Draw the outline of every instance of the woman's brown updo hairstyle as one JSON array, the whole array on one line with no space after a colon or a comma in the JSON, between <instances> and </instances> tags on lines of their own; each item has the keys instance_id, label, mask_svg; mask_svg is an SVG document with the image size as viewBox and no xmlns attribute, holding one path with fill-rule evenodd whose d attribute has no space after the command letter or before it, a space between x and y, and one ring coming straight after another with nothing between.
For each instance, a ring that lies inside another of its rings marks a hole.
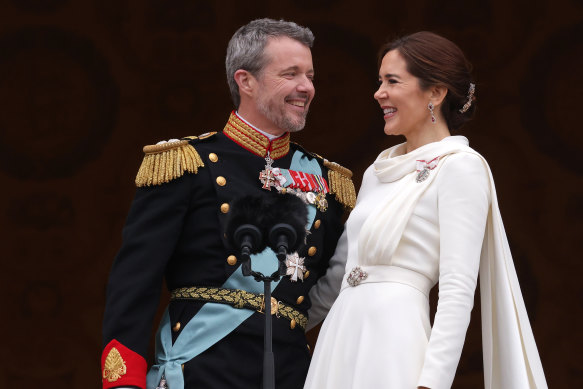
<instances>
[{"instance_id":1,"label":"woman's brown updo hairstyle","mask_svg":"<svg viewBox=\"0 0 583 389\"><path fill-rule=\"evenodd\" d=\"M419 79L421 89L425 90L431 86L440 85L444 86L449 90L441 106L441 112L450 130L457 130L473 117L476 109L475 97L472 97L472 104L463 114L459 111L467 103L471 80L470 74L472 67L459 47L448 39L431 32L422 31L393 40L382 47L379 54L379 65L386 53L396 49L406 61L408 72Z\"/></svg>"}]
</instances>

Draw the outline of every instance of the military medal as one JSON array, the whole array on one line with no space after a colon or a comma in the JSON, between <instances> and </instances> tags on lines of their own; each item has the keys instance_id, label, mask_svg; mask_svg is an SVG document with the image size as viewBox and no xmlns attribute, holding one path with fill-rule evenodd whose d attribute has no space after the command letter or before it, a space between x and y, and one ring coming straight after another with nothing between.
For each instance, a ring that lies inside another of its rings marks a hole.
<instances>
[{"instance_id":1,"label":"military medal","mask_svg":"<svg viewBox=\"0 0 583 389\"><path fill-rule=\"evenodd\" d=\"M272 167L273 161L268 151L265 158L266 164L264 170L260 171L259 178L263 189L269 190L273 187L280 193L285 193L294 194L307 204L315 205L320 212L326 212L328 205L325 194L329 192L328 184L325 179L321 176L304 172Z\"/></svg>"},{"instance_id":2,"label":"military medal","mask_svg":"<svg viewBox=\"0 0 583 389\"><path fill-rule=\"evenodd\" d=\"M260 172L259 179L263 185L262 188L271 191L271 186L275 186L275 180L272 166L273 160L270 156L270 154L268 151L265 158L266 164L264 170Z\"/></svg>"},{"instance_id":3,"label":"military medal","mask_svg":"<svg viewBox=\"0 0 583 389\"><path fill-rule=\"evenodd\" d=\"M439 161L439 156L428 162L424 160L416 160L417 166L416 170L417 172L416 183L420 183L426 180L429 176L431 170L435 169Z\"/></svg>"},{"instance_id":4,"label":"military medal","mask_svg":"<svg viewBox=\"0 0 583 389\"><path fill-rule=\"evenodd\" d=\"M286 267L287 267L286 274L290 276L290 280L295 282L299 279L303 281L306 268L304 265L304 258L299 257L299 253L295 252L287 255L285 263Z\"/></svg>"},{"instance_id":5,"label":"military medal","mask_svg":"<svg viewBox=\"0 0 583 389\"><path fill-rule=\"evenodd\" d=\"M324 212L327 210L328 205L327 201L325 197L325 193L321 192L316 195L315 200L317 208L321 211Z\"/></svg>"}]
</instances>

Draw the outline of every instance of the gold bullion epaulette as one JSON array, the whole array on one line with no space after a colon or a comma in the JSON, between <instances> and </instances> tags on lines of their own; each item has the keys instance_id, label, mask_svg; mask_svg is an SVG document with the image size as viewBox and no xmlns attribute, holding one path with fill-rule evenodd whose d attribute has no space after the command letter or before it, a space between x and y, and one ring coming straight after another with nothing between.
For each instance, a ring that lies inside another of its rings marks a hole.
<instances>
[{"instance_id":1,"label":"gold bullion epaulette","mask_svg":"<svg viewBox=\"0 0 583 389\"><path fill-rule=\"evenodd\" d=\"M324 165L329 169L328 174L329 184L331 193L335 194L336 199L346 207L353 209L356 203L356 193L353 181L352 180L352 171L335 162L331 162L324 158L323 161Z\"/></svg>"},{"instance_id":2,"label":"gold bullion epaulette","mask_svg":"<svg viewBox=\"0 0 583 389\"><path fill-rule=\"evenodd\" d=\"M164 184L182 176L186 172L197 173L199 167L204 167L204 164L198 153L190 141L206 139L216 133L207 133L200 136L191 136L180 139L160 142L157 144L144 146L143 150L145 155L136 177L135 183L137 187L140 187Z\"/></svg>"},{"instance_id":3,"label":"gold bullion epaulette","mask_svg":"<svg viewBox=\"0 0 583 389\"><path fill-rule=\"evenodd\" d=\"M352 178L352 171L335 162L331 162L318 154L307 151L300 145L294 142L292 142L307 154L322 161L323 165L328 169L328 177L330 193L335 195L337 200L346 207L353 209L356 202L356 193Z\"/></svg>"}]
</instances>

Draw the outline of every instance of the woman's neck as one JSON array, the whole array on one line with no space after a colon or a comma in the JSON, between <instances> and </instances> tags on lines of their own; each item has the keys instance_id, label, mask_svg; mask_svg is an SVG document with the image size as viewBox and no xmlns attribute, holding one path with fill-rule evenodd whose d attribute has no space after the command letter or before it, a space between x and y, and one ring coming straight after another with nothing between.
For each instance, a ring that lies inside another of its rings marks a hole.
<instances>
[{"instance_id":1,"label":"woman's neck","mask_svg":"<svg viewBox=\"0 0 583 389\"><path fill-rule=\"evenodd\" d=\"M429 143L440 141L445 138L451 135L446 123L439 123L433 124L429 124L429 126L425 126L424 128L406 135L406 154L416 149Z\"/></svg>"}]
</instances>

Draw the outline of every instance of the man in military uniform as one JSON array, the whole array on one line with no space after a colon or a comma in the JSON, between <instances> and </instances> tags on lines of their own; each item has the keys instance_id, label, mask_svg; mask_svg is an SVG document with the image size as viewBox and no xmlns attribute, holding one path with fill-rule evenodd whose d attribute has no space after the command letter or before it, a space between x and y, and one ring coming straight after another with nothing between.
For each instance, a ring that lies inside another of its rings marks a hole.
<instances>
[{"instance_id":1,"label":"man in military uniform","mask_svg":"<svg viewBox=\"0 0 583 389\"><path fill-rule=\"evenodd\" d=\"M242 275L239 253L229 245L223 230L234 200L246 195L260 195L266 191L294 194L304 200L308 215L306 240L286 262L289 275L272 284L273 339L276 385L278 389L303 387L310 358L305 336L307 312L310 307L309 290L326 271L342 229L342 209L354 207L355 194L350 171L290 142L290 132L302 130L314 93L311 48L314 37L310 30L290 22L260 19L241 27L229 42L226 61L227 76L235 107L222 131L144 147L145 156L136 178L137 190L123 233L123 244L114 262L109 279L103 330L102 380L104 388L138 387L201 388L257 388L261 387L264 325L262 284ZM148 375L146 357L153 318L158 307L163 276L172 296L159 328L156 343L156 359ZM253 267L269 275L277 266L276 254L268 248L251 258Z\"/></svg>"}]
</instances>

